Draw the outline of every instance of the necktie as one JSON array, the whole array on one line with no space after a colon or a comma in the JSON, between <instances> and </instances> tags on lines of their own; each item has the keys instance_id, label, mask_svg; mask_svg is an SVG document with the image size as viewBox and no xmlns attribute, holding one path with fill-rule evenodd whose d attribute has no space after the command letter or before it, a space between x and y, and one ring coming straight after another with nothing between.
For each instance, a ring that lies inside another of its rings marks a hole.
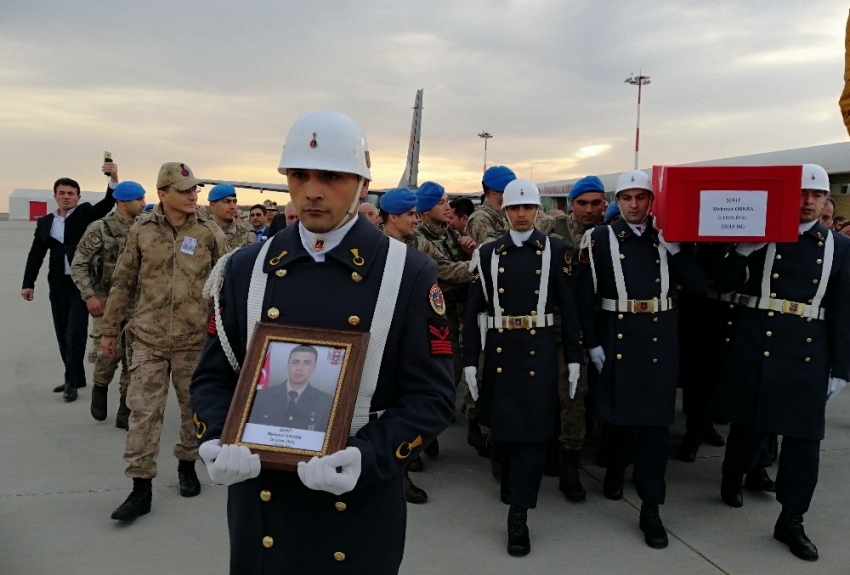
<instances>
[{"instance_id":1,"label":"necktie","mask_svg":"<svg viewBox=\"0 0 850 575\"><path fill-rule=\"evenodd\" d=\"M298 398L298 393L295 391L289 391L288 394L289 398L287 407L287 411L291 413L293 410Z\"/></svg>"}]
</instances>

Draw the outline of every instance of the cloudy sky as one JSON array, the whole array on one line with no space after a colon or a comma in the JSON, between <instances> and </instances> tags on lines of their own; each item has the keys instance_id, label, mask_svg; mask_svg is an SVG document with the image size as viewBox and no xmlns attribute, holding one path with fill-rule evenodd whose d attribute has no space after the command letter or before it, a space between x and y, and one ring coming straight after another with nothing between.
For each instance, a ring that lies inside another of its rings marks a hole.
<instances>
[{"instance_id":1,"label":"cloudy sky","mask_svg":"<svg viewBox=\"0 0 850 575\"><path fill-rule=\"evenodd\" d=\"M284 183L276 168L285 134L295 118L317 107L337 109L352 115L365 129L373 160L374 188L395 186L403 170L415 91L425 88L420 179L441 181L449 191L477 191L484 157L480 130L492 132L487 162L510 165L519 175L543 182L628 169L633 165L636 88L622 83L633 71L651 75L642 106L641 165L671 164L842 141L847 138L836 103L842 86L845 23L849 6L836 0L727 0L585 1L546 0L382 1L186 0L180 1L0 0L0 212L14 187L49 188L56 177L73 176L89 191L104 188L99 169L104 149L112 151L123 179L138 180L152 193L159 164L168 161L185 161L200 177Z\"/></svg>"}]
</instances>

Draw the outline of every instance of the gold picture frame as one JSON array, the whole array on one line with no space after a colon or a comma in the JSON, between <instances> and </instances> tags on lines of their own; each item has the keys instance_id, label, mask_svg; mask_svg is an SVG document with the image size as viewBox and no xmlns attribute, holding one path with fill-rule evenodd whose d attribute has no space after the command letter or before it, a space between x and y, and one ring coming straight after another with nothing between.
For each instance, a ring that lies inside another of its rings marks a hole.
<instances>
[{"instance_id":1,"label":"gold picture frame","mask_svg":"<svg viewBox=\"0 0 850 575\"><path fill-rule=\"evenodd\" d=\"M259 455L263 467L294 472L299 462L345 449L365 359L369 333L343 330L332 330L285 325L259 323L254 330L221 437L222 444L243 444Z\"/></svg>"}]
</instances>

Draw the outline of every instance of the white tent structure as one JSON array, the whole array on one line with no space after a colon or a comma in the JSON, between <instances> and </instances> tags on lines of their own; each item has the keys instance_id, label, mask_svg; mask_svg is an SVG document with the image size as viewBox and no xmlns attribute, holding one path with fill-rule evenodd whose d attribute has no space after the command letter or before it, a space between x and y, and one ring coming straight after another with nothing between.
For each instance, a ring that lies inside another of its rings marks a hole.
<instances>
[{"instance_id":1,"label":"white tent structure","mask_svg":"<svg viewBox=\"0 0 850 575\"><path fill-rule=\"evenodd\" d=\"M57 206L51 189L27 189L15 188L9 198L9 220L26 220L35 221L40 217L56 210ZM105 196L104 192L81 191L81 202L97 203Z\"/></svg>"}]
</instances>

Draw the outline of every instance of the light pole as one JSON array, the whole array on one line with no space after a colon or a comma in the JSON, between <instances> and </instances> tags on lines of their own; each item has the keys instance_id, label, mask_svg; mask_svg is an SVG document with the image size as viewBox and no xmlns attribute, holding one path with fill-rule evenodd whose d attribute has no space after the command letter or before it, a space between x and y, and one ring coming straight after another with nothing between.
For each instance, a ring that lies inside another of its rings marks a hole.
<instances>
[{"instance_id":1,"label":"light pole","mask_svg":"<svg viewBox=\"0 0 850 575\"><path fill-rule=\"evenodd\" d=\"M623 82L638 86L637 115L635 151L635 163L634 168L635 170L639 169L639 149L640 127L640 111L642 86L650 84L650 77L643 75L639 72L638 76L632 75Z\"/></svg>"},{"instance_id":2,"label":"light pole","mask_svg":"<svg viewBox=\"0 0 850 575\"><path fill-rule=\"evenodd\" d=\"M483 171L486 171L487 167L487 141L494 136L491 133L487 132L486 129L477 135L484 140L484 160Z\"/></svg>"}]
</instances>

